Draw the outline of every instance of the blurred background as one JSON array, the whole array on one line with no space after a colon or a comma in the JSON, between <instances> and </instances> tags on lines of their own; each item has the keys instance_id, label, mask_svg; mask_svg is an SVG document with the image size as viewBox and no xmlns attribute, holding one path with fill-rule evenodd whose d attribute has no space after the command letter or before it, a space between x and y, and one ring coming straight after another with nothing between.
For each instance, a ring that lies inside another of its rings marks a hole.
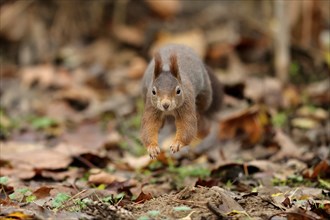
<instances>
[{"instance_id":1,"label":"blurred background","mask_svg":"<svg viewBox=\"0 0 330 220\"><path fill-rule=\"evenodd\" d=\"M16 138L20 139L23 131L40 129L51 137L61 135L71 126L87 121L99 121L104 124L106 130L118 129L126 135L131 127L133 143L138 143L139 118L143 104L140 99L140 80L153 51L167 43L181 43L191 46L214 70L225 86L226 97L223 110L243 109L256 104L265 104L271 113L273 122L291 131L294 126L311 128L320 122L313 119L306 118L293 122L286 120L297 116L296 110L302 106L311 106L315 109L320 108L322 121L326 119L329 105L330 23L329 12L330 4L329 0L299 0L285 1L262 0L211 1L147 0L140 1L126 0L97 0L91 1L69 0L0 0L1 84L0 90L1 102L1 139Z\"/></svg>"}]
</instances>

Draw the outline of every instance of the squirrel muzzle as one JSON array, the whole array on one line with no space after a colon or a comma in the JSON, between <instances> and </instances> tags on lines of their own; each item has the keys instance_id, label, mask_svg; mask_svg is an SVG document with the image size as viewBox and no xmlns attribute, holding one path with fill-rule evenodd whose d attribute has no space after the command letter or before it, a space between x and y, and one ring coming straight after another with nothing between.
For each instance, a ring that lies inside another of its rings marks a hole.
<instances>
[{"instance_id":1,"label":"squirrel muzzle","mask_svg":"<svg viewBox=\"0 0 330 220\"><path fill-rule=\"evenodd\" d=\"M159 109L162 111L170 111L174 109L175 107L175 103L173 102L168 98L165 98L161 100L160 101Z\"/></svg>"}]
</instances>

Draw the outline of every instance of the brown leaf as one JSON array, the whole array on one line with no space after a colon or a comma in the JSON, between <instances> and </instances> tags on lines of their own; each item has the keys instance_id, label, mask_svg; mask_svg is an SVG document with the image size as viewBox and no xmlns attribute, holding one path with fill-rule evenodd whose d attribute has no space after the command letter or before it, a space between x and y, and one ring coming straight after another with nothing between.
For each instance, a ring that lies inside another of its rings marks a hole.
<instances>
[{"instance_id":1,"label":"brown leaf","mask_svg":"<svg viewBox=\"0 0 330 220\"><path fill-rule=\"evenodd\" d=\"M329 79L325 79L322 81L310 84L307 89L307 93L309 96L310 100L312 100L314 104L324 105L328 104L330 101L330 95L329 90L330 88Z\"/></svg>"},{"instance_id":2,"label":"brown leaf","mask_svg":"<svg viewBox=\"0 0 330 220\"><path fill-rule=\"evenodd\" d=\"M34 177L36 170L51 169L60 169L65 168L72 162L72 158L66 155L59 152L54 151L53 149L49 149L42 145L38 144L28 144L17 142L11 142L0 144L1 152L0 158L4 160L10 161L12 168L3 170L0 172L6 172L24 179Z\"/></svg>"},{"instance_id":3,"label":"brown leaf","mask_svg":"<svg viewBox=\"0 0 330 220\"><path fill-rule=\"evenodd\" d=\"M149 155L145 155L141 157L134 157L127 154L124 158L124 160L131 168L135 170L143 168L149 165L151 161Z\"/></svg>"},{"instance_id":4,"label":"brown leaf","mask_svg":"<svg viewBox=\"0 0 330 220\"><path fill-rule=\"evenodd\" d=\"M296 144L292 141L290 137L285 134L284 133L284 132L279 129L275 131L277 132L276 133L274 139L278 144L281 148L279 152L274 155L271 159L274 160L279 160L285 157L293 157L297 158L301 155L301 151Z\"/></svg>"},{"instance_id":5,"label":"brown leaf","mask_svg":"<svg viewBox=\"0 0 330 220\"><path fill-rule=\"evenodd\" d=\"M29 24L30 19L26 19L27 13L27 9L32 2L28 1L21 1L17 2L13 2L13 4L4 4L1 9L1 14L0 16L1 24L2 22L0 31L1 35L4 35L9 39L13 41L18 41L22 39L26 34L28 31L30 25Z\"/></svg>"},{"instance_id":6,"label":"brown leaf","mask_svg":"<svg viewBox=\"0 0 330 220\"><path fill-rule=\"evenodd\" d=\"M65 168L72 162L72 158L69 157L65 155L55 151L47 149L43 149L45 150L27 152L22 155L17 155L17 158L11 160L16 160L20 162L31 164L34 168L39 169L60 169Z\"/></svg>"},{"instance_id":7,"label":"brown leaf","mask_svg":"<svg viewBox=\"0 0 330 220\"><path fill-rule=\"evenodd\" d=\"M285 88L283 92L283 106L286 108L290 108L298 106L301 102L301 98L300 94L298 90L295 86L290 85Z\"/></svg>"},{"instance_id":8,"label":"brown leaf","mask_svg":"<svg viewBox=\"0 0 330 220\"><path fill-rule=\"evenodd\" d=\"M61 100L57 100L50 103L46 106L46 110L45 111L47 116L59 122L64 122L70 119L70 120L75 121L79 121L79 116L75 110L65 101Z\"/></svg>"},{"instance_id":9,"label":"brown leaf","mask_svg":"<svg viewBox=\"0 0 330 220\"><path fill-rule=\"evenodd\" d=\"M152 55L160 48L170 43L183 44L190 47L202 58L204 58L206 51L206 46L205 39L204 35L202 31L198 29L194 29L196 30L193 30L176 34L164 33L160 33L158 38L156 42L152 45L150 53Z\"/></svg>"},{"instance_id":10,"label":"brown leaf","mask_svg":"<svg viewBox=\"0 0 330 220\"><path fill-rule=\"evenodd\" d=\"M245 135L244 141L248 144L255 144L260 141L264 133L264 124L267 123L267 118L265 123L261 117L268 117L266 115L261 113L257 106L250 108L237 113L235 113L221 121L219 126L219 135L220 139L232 139L240 133L238 132L243 132Z\"/></svg>"},{"instance_id":11,"label":"brown leaf","mask_svg":"<svg viewBox=\"0 0 330 220\"><path fill-rule=\"evenodd\" d=\"M159 1L149 0L145 0L149 7L160 16L164 18L168 18L172 17L178 13L181 10L182 4L183 3L178 0L173 0Z\"/></svg>"},{"instance_id":12,"label":"brown leaf","mask_svg":"<svg viewBox=\"0 0 330 220\"><path fill-rule=\"evenodd\" d=\"M33 192L33 196L34 195L38 198L36 199L40 199L50 196L50 191L54 188L52 187L43 186L39 188Z\"/></svg>"},{"instance_id":13,"label":"brown leaf","mask_svg":"<svg viewBox=\"0 0 330 220\"><path fill-rule=\"evenodd\" d=\"M132 79L139 79L143 76L145 69L146 71L147 63L143 58L139 57L136 57L131 60L128 71L128 77Z\"/></svg>"},{"instance_id":14,"label":"brown leaf","mask_svg":"<svg viewBox=\"0 0 330 220\"><path fill-rule=\"evenodd\" d=\"M153 198L151 194L152 193L149 193L145 194L142 190L141 192L137 198L136 198L135 202L138 203L144 203L144 202L149 200Z\"/></svg>"},{"instance_id":15,"label":"brown leaf","mask_svg":"<svg viewBox=\"0 0 330 220\"><path fill-rule=\"evenodd\" d=\"M135 46L141 46L144 40L144 36L143 32L139 29L135 27L129 26L120 25L116 25L115 27L114 25L113 31L114 35L121 41Z\"/></svg>"},{"instance_id":16,"label":"brown leaf","mask_svg":"<svg viewBox=\"0 0 330 220\"><path fill-rule=\"evenodd\" d=\"M286 197L282 203L282 205L286 206L284 207L289 207L290 209L291 205L291 202L289 197Z\"/></svg>"},{"instance_id":17,"label":"brown leaf","mask_svg":"<svg viewBox=\"0 0 330 220\"><path fill-rule=\"evenodd\" d=\"M330 173L329 168L330 170L329 162L326 160L322 160L315 166L313 170L308 170L304 172L304 176L307 178L314 179L320 176L320 177L325 176Z\"/></svg>"},{"instance_id":18,"label":"brown leaf","mask_svg":"<svg viewBox=\"0 0 330 220\"><path fill-rule=\"evenodd\" d=\"M3 176L14 176L21 179L30 179L34 177L36 173L37 172L33 171L32 167L30 167L26 169L18 167L9 168L5 167L2 167L0 170L0 175Z\"/></svg>"},{"instance_id":19,"label":"brown leaf","mask_svg":"<svg viewBox=\"0 0 330 220\"><path fill-rule=\"evenodd\" d=\"M106 133L102 131L100 125L97 123L92 122L88 123L87 122L79 125L79 126L76 130L69 133L65 133L62 137L63 142L58 145L54 148L55 151L60 152L67 155L76 156L83 154L92 153L90 154L98 155L101 148L105 146L108 137Z\"/></svg>"},{"instance_id":20,"label":"brown leaf","mask_svg":"<svg viewBox=\"0 0 330 220\"><path fill-rule=\"evenodd\" d=\"M113 175L105 172L103 171L97 171L97 173L93 173L89 176L88 180L90 183L101 184L111 184L115 182L123 182L127 180L127 179L122 177Z\"/></svg>"},{"instance_id":21,"label":"brown leaf","mask_svg":"<svg viewBox=\"0 0 330 220\"><path fill-rule=\"evenodd\" d=\"M204 180L199 178L196 183L195 185L196 187L199 186L209 187L210 189L210 187L217 186L219 184L219 180L213 179L208 180Z\"/></svg>"},{"instance_id":22,"label":"brown leaf","mask_svg":"<svg viewBox=\"0 0 330 220\"><path fill-rule=\"evenodd\" d=\"M77 168L70 168L70 169L63 171L56 171L42 170L41 172L41 176L48 178L53 178L51 179L56 180L58 181L63 180L67 178L77 178L82 176L81 173L81 171Z\"/></svg>"},{"instance_id":23,"label":"brown leaf","mask_svg":"<svg viewBox=\"0 0 330 220\"><path fill-rule=\"evenodd\" d=\"M71 108L75 109L77 111L82 111L88 109L92 104L98 100L99 100L98 94L92 89L88 87L84 86L76 86L78 87L74 87L67 89L61 90L55 95L57 99L58 100L62 100L67 102Z\"/></svg>"},{"instance_id":24,"label":"brown leaf","mask_svg":"<svg viewBox=\"0 0 330 220\"><path fill-rule=\"evenodd\" d=\"M22 83L28 86L31 86L36 83L42 88L49 88L50 86L64 88L72 86L73 80L72 81L72 76L65 70L56 70L55 67L49 64L45 64L41 65L28 67L22 69L20 74L22 77Z\"/></svg>"},{"instance_id":25,"label":"brown leaf","mask_svg":"<svg viewBox=\"0 0 330 220\"><path fill-rule=\"evenodd\" d=\"M245 88L244 95L257 103L259 102L263 102L272 107L277 107L282 106L283 102L282 85L280 81L278 79L274 78L267 78L263 79L250 77L245 82Z\"/></svg>"}]
</instances>

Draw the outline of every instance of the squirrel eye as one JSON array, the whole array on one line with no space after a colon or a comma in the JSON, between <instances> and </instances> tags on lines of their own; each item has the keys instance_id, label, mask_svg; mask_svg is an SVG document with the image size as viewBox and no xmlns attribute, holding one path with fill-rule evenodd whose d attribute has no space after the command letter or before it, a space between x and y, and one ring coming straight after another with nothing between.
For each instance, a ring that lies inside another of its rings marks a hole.
<instances>
[{"instance_id":1,"label":"squirrel eye","mask_svg":"<svg viewBox=\"0 0 330 220\"><path fill-rule=\"evenodd\" d=\"M155 95L156 95L156 91L154 87L152 90L152 94Z\"/></svg>"},{"instance_id":2,"label":"squirrel eye","mask_svg":"<svg viewBox=\"0 0 330 220\"><path fill-rule=\"evenodd\" d=\"M176 94L179 95L181 93L181 89L178 87L176 90Z\"/></svg>"}]
</instances>

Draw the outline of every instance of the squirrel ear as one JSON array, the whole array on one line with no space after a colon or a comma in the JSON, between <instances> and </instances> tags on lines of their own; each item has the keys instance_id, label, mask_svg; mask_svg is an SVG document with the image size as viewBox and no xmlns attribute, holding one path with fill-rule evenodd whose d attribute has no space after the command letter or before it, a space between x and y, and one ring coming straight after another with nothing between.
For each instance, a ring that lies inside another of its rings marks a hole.
<instances>
[{"instance_id":1,"label":"squirrel ear","mask_svg":"<svg viewBox=\"0 0 330 220\"><path fill-rule=\"evenodd\" d=\"M178 67L177 58L176 54L172 53L170 56L170 71L173 76L179 80L180 80L179 70Z\"/></svg>"},{"instance_id":2,"label":"squirrel ear","mask_svg":"<svg viewBox=\"0 0 330 220\"><path fill-rule=\"evenodd\" d=\"M154 70L154 79L156 79L160 74L162 70L162 61L159 53L157 52L154 56L155 67Z\"/></svg>"}]
</instances>

